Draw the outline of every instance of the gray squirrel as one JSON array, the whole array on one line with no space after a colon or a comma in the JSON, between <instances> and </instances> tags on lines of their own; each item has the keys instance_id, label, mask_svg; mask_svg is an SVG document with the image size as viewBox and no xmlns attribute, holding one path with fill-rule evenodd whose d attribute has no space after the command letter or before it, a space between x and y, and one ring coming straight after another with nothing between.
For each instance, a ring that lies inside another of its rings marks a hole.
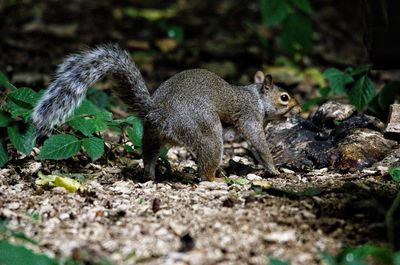
<instances>
[{"instance_id":1,"label":"gray squirrel","mask_svg":"<svg viewBox=\"0 0 400 265\"><path fill-rule=\"evenodd\" d=\"M163 83L150 95L140 71L127 52L115 45L102 45L87 51L69 56L58 67L55 77L33 110L32 118L39 134L49 134L54 126L63 122L68 118L84 99L87 89L106 74L110 74L118 84L114 90L127 105L130 111L135 112L143 122L144 131L142 140L144 171L147 178L154 179L156 163L158 159L160 150L165 144L183 145L196 156L201 180L214 181L216 171L220 164L223 153L223 125L233 128L252 144L257 154L257 158L267 172L273 175L280 174L274 166L264 131L264 125L268 118L286 113L297 104L286 91L274 85L271 76L258 71L254 76L255 83L245 86L232 85L210 71L202 69L185 70L174 75Z\"/></svg>"}]
</instances>

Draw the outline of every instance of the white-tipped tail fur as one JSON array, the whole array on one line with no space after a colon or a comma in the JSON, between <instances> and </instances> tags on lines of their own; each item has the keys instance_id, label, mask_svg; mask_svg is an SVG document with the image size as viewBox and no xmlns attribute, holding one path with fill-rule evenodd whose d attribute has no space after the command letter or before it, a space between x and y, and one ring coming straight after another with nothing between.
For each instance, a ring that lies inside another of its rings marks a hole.
<instances>
[{"instance_id":1,"label":"white-tipped tail fur","mask_svg":"<svg viewBox=\"0 0 400 265\"><path fill-rule=\"evenodd\" d=\"M144 118L153 105L151 98L139 69L131 59L127 53L116 45L103 45L87 51L69 56L65 60L58 68L55 77L34 109L32 116L33 121L39 133L46 133L50 132L54 125L60 124L66 120L80 104L84 98L89 87L106 74L111 74L117 82L117 86L115 90L124 102L128 104L130 110L137 113L142 118Z\"/></svg>"}]
</instances>

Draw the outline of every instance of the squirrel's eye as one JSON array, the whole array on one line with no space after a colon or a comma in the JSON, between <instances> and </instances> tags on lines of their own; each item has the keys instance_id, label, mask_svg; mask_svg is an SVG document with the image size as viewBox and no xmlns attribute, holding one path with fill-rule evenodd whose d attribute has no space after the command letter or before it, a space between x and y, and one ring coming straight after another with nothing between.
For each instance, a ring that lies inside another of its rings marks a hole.
<instances>
[{"instance_id":1,"label":"squirrel's eye","mask_svg":"<svg viewBox=\"0 0 400 265\"><path fill-rule=\"evenodd\" d=\"M288 94L284 93L282 95L281 93L280 99L282 103L288 103L290 99L290 96Z\"/></svg>"}]
</instances>

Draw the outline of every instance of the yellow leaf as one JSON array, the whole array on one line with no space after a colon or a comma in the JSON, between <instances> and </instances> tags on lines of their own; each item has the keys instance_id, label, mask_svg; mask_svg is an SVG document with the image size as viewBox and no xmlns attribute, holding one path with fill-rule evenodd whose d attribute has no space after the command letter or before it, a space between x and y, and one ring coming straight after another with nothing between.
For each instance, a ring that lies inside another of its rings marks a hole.
<instances>
[{"instance_id":1,"label":"yellow leaf","mask_svg":"<svg viewBox=\"0 0 400 265\"><path fill-rule=\"evenodd\" d=\"M73 179L67 177L63 177L57 176L54 181L54 185L57 187L62 187L66 189L67 191L72 192L76 192L81 186L81 184L77 181Z\"/></svg>"},{"instance_id":2,"label":"yellow leaf","mask_svg":"<svg viewBox=\"0 0 400 265\"><path fill-rule=\"evenodd\" d=\"M272 187L272 186L271 182L264 180L256 180L252 182L252 185L258 187L259 187L263 189L268 189Z\"/></svg>"},{"instance_id":3,"label":"yellow leaf","mask_svg":"<svg viewBox=\"0 0 400 265\"><path fill-rule=\"evenodd\" d=\"M38 175L39 176L36 180L35 183L38 185L48 185L52 186L61 187L65 189L70 192L76 192L77 190L82 188L82 185L77 181L71 178L57 175L45 175L41 172L39 172Z\"/></svg>"}]
</instances>

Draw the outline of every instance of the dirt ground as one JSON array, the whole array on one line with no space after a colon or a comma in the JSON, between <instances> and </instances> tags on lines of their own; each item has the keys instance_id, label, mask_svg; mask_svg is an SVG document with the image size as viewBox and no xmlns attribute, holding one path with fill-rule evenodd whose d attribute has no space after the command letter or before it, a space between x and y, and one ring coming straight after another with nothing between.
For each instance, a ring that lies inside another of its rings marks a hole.
<instances>
[{"instance_id":1,"label":"dirt ground","mask_svg":"<svg viewBox=\"0 0 400 265\"><path fill-rule=\"evenodd\" d=\"M400 160L400 153L397 148L385 160L360 173L346 175L328 172L324 169L302 174L289 172L266 180L274 187L268 192L258 192L251 183L261 179L256 172L244 176L250 183L200 182L193 180L194 174L182 173L181 179L142 183L131 178L126 170L134 172L140 166L141 160L133 160L127 170L125 165L110 167L88 163L85 167L69 169L75 173L80 172L89 177L84 182L85 191L77 193L68 193L62 188L39 188L34 181L38 170L51 171L66 170L66 163L42 163L29 160L18 167L11 166L0 171L0 216L10 221L8 227L25 233L39 242L37 249L52 256L63 257L72 256L78 259L92 261L106 259L115 264L266 264L268 256L290 260L292 264L324 264L319 256L321 252L337 253L343 246L370 243L378 244L386 242L385 213L400 185L392 182L386 174L386 165ZM184 172L194 168L194 162L183 148L173 148L169 154L173 170ZM251 162L251 158L233 156L234 160ZM313 193L293 195L293 192L318 191ZM224 166L229 162L226 156ZM188 177L193 179L187 185ZM281 188L292 192L287 194ZM230 179L238 178L232 175Z\"/></svg>"}]
</instances>

